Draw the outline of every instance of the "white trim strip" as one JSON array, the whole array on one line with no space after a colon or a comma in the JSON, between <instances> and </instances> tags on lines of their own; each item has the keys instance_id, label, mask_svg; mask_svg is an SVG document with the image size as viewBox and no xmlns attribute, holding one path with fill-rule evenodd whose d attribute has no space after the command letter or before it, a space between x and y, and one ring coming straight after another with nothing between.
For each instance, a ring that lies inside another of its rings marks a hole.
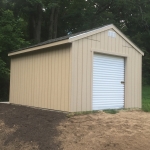
<instances>
[{"instance_id":1,"label":"white trim strip","mask_svg":"<svg viewBox=\"0 0 150 150\"><path fill-rule=\"evenodd\" d=\"M80 34L75 36L70 37L69 40L71 42L78 40L82 38L84 38L91 35L102 32L103 31L107 30L113 27L112 23L111 25L109 25L102 27L99 28L91 31L89 31L85 33Z\"/></svg>"},{"instance_id":2,"label":"white trim strip","mask_svg":"<svg viewBox=\"0 0 150 150\"><path fill-rule=\"evenodd\" d=\"M90 31L80 34L79 34L75 36L73 36L69 38L70 40L81 36L85 36L84 35L92 33L93 35L93 32L99 32L100 28L101 30L107 27L111 26L113 25L106 25L108 26L101 27L97 29Z\"/></svg>"},{"instance_id":3,"label":"white trim strip","mask_svg":"<svg viewBox=\"0 0 150 150\"><path fill-rule=\"evenodd\" d=\"M87 37L91 35L99 33L107 30L112 29L116 32L129 43L131 44L129 45L132 45L134 49L138 51L140 54L144 56L144 53L133 43L119 30L112 24L110 25L108 25L94 30L90 31L80 34L79 34L75 36L70 37L69 39L56 42L48 44L47 44L40 46L35 47L22 50L14 52L8 54L8 56L11 56L24 53L33 51L38 50L45 48L46 48L59 45L68 43L72 43L74 41Z\"/></svg>"},{"instance_id":4,"label":"white trim strip","mask_svg":"<svg viewBox=\"0 0 150 150\"><path fill-rule=\"evenodd\" d=\"M119 34L120 34L121 37L133 46L133 48L135 48L138 52L144 56L144 54L134 43L125 36L122 32L118 30L118 28L113 25L113 29Z\"/></svg>"},{"instance_id":5,"label":"white trim strip","mask_svg":"<svg viewBox=\"0 0 150 150\"><path fill-rule=\"evenodd\" d=\"M142 55L144 56L144 53L131 41L116 27L112 24L111 25L105 26L98 29L93 30L85 33L74 36L69 38L70 43L71 42L84 38L88 36L90 36L94 34L95 34L108 30L112 29L117 33L125 40L136 50Z\"/></svg>"},{"instance_id":6,"label":"white trim strip","mask_svg":"<svg viewBox=\"0 0 150 150\"><path fill-rule=\"evenodd\" d=\"M1 103L4 104L10 104L10 102L0 102L1 105Z\"/></svg>"}]
</instances>

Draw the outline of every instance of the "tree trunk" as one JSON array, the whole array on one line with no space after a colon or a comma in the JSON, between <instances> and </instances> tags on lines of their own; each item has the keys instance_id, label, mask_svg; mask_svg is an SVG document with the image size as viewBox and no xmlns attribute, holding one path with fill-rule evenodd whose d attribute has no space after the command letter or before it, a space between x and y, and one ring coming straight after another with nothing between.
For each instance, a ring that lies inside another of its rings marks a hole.
<instances>
[{"instance_id":1,"label":"tree trunk","mask_svg":"<svg viewBox=\"0 0 150 150\"><path fill-rule=\"evenodd\" d=\"M54 33L53 37L56 38L57 36L57 30L58 22L58 18L59 8L56 8L55 11L54 26L54 32L52 33Z\"/></svg>"},{"instance_id":2,"label":"tree trunk","mask_svg":"<svg viewBox=\"0 0 150 150\"><path fill-rule=\"evenodd\" d=\"M34 35L34 40L37 44L38 43L41 41L41 31L42 17L42 7L39 3L37 6L37 10L33 16L33 21Z\"/></svg>"},{"instance_id":3,"label":"tree trunk","mask_svg":"<svg viewBox=\"0 0 150 150\"><path fill-rule=\"evenodd\" d=\"M49 36L48 34L49 39L52 39L53 37L53 26L54 18L54 14L55 8L52 8L50 18L49 31Z\"/></svg>"},{"instance_id":4,"label":"tree trunk","mask_svg":"<svg viewBox=\"0 0 150 150\"><path fill-rule=\"evenodd\" d=\"M34 6L34 11L30 11L29 18L28 26L30 38L31 39L35 42L33 43L39 43L41 40L41 32L42 16L42 6L40 4L36 4L38 5ZM33 7L32 8L33 10Z\"/></svg>"},{"instance_id":5,"label":"tree trunk","mask_svg":"<svg viewBox=\"0 0 150 150\"><path fill-rule=\"evenodd\" d=\"M29 18L28 24L29 38L33 40L34 38L34 27L33 22L34 24L33 18L34 20L33 15L34 14L30 13Z\"/></svg>"},{"instance_id":6,"label":"tree trunk","mask_svg":"<svg viewBox=\"0 0 150 150\"><path fill-rule=\"evenodd\" d=\"M52 8L50 17L49 30L49 39L52 39L57 37L57 33L58 19L59 8L57 7L53 8Z\"/></svg>"}]
</instances>

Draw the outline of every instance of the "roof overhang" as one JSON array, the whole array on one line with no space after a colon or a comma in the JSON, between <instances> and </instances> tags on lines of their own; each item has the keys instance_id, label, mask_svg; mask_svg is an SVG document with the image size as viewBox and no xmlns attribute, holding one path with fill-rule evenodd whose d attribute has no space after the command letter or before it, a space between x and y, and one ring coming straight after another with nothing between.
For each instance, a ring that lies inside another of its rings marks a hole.
<instances>
[{"instance_id":1,"label":"roof overhang","mask_svg":"<svg viewBox=\"0 0 150 150\"><path fill-rule=\"evenodd\" d=\"M12 52L7 55L10 56L11 56L20 54L29 52L38 50L46 48L55 46L64 44L68 43L72 43L74 41L90 36L94 34L95 34L108 30L112 29L117 33L125 40L137 51L142 55L144 56L144 53L130 40L115 26L112 24L105 26L100 28L85 32L86 33L82 33L74 36L68 37L68 39L63 40L47 44L43 45L30 48L29 48L19 51Z\"/></svg>"},{"instance_id":2,"label":"roof overhang","mask_svg":"<svg viewBox=\"0 0 150 150\"><path fill-rule=\"evenodd\" d=\"M81 34L74 36L69 38L70 43L71 42L84 38L88 36L90 36L94 34L95 34L108 30L112 29L117 33L126 41L136 50L142 55L144 56L144 53L130 40L115 26L112 24L111 25L105 26L98 29L94 30Z\"/></svg>"},{"instance_id":3,"label":"roof overhang","mask_svg":"<svg viewBox=\"0 0 150 150\"><path fill-rule=\"evenodd\" d=\"M68 40L64 40L56 42L43 45L30 48L29 48L22 50L9 53L8 56L12 56L20 54L29 52L38 50L47 48L59 45L70 43L71 42L67 39Z\"/></svg>"}]
</instances>

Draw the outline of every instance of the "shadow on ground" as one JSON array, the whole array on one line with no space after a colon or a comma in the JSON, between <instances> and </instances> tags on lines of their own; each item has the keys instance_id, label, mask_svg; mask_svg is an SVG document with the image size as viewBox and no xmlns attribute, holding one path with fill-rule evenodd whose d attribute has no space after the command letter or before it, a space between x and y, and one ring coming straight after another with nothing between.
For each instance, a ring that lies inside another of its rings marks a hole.
<instances>
[{"instance_id":1,"label":"shadow on ground","mask_svg":"<svg viewBox=\"0 0 150 150\"><path fill-rule=\"evenodd\" d=\"M59 149L60 149L61 143L55 141L54 138L59 136L60 133L58 132L56 128L59 124L62 121L66 119L66 115L64 113L49 111L37 109L21 106L4 104L0 104L0 120L2 120L5 124L7 126L11 128L12 128L17 125L17 130L9 136L6 139L4 144L6 145L10 143L15 142L16 137L17 138L25 143L28 142L32 142L30 141L37 143L38 147L39 150L47 150L54 149L52 150Z\"/></svg>"}]
</instances>

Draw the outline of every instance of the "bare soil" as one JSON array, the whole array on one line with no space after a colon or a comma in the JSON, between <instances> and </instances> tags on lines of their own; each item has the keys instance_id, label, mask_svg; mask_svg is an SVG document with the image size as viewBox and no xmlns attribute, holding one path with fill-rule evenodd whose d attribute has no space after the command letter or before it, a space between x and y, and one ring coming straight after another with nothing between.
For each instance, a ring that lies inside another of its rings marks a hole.
<instances>
[{"instance_id":1,"label":"bare soil","mask_svg":"<svg viewBox=\"0 0 150 150\"><path fill-rule=\"evenodd\" d=\"M76 116L69 118L66 117L66 114L59 112L50 111L37 109L21 106L4 104L0 104L0 150L55 150L59 149L70 150L144 150L150 150L150 113L146 113L141 111L121 111L116 114L109 114L102 112L94 114L83 115L81 116Z\"/></svg>"}]
</instances>

